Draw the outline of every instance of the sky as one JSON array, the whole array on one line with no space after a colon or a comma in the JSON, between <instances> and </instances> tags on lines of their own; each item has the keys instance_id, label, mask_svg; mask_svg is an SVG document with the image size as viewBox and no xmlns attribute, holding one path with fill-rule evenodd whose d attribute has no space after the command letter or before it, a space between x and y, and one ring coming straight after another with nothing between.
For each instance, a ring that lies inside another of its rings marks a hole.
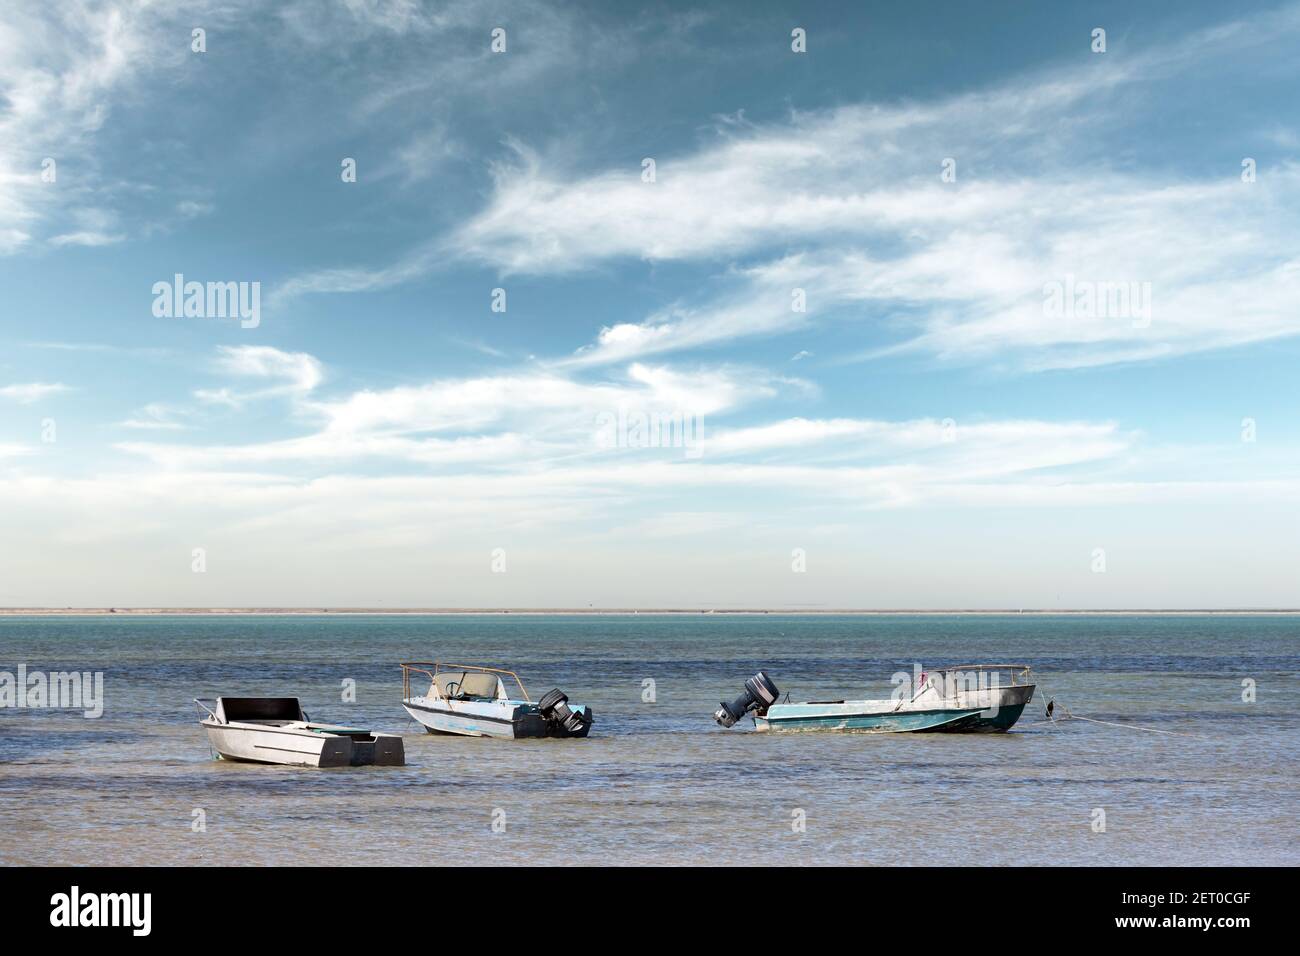
<instances>
[{"instance_id":1,"label":"sky","mask_svg":"<svg viewBox=\"0 0 1300 956\"><path fill-rule=\"evenodd\" d=\"M382 0L182 3L68 1L8 6L0 23L0 606L363 607L1179 608L1300 606L1300 88L1300 4L636 4Z\"/></svg>"}]
</instances>

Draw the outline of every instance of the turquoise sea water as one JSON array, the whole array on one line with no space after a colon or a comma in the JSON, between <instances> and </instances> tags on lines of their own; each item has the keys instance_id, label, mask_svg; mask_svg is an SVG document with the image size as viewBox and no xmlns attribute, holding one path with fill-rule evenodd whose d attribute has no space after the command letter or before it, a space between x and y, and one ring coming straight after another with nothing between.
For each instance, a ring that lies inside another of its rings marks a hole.
<instances>
[{"instance_id":1,"label":"turquoise sea water","mask_svg":"<svg viewBox=\"0 0 1300 956\"><path fill-rule=\"evenodd\" d=\"M0 670L103 671L105 714L92 721L70 711L0 709L0 862L7 864L247 864L712 863L1258 865L1300 863L1296 821L1300 794L1300 618L1283 616L773 616L404 616L0 618ZM1041 679L1039 694L1011 733L998 735L757 735L748 720L727 732L715 726L710 713L761 666L792 699L889 696L896 671L985 661L1030 663ZM426 736L402 712L399 659L491 664L517 669L534 699L555 686L596 710L589 740L498 741ZM190 698L221 695L298 695L313 718L407 734L405 767L308 770L213 761ZM1195 736L1172 736L1043 717L1043 690L1079 715ZM356 681L357 702L342 702L343 680ZM1256 702L1241 700L1245 679L1256 682ZM1093 830L1098 808L1105 812L1105 833ZM654 702L643 701L646 680L654 681Z\"/></svg>"}]
</instances>

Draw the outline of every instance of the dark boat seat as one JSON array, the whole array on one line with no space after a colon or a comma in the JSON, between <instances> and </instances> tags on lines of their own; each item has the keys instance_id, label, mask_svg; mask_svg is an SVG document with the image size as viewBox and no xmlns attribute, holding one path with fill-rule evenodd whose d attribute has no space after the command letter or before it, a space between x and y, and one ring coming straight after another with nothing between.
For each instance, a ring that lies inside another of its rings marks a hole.
<instances>
[{"instance_id":1,"label":"dark boat seat","mask_svg":"<svg viewBox=\"0 0 1300 956\"><path fill-rule=\"evenodd\" d=\"M218 701L218 711L226 721L300 721L305 720L298 697L260 698L220 697Z\"/></svg>"}]
</instances>

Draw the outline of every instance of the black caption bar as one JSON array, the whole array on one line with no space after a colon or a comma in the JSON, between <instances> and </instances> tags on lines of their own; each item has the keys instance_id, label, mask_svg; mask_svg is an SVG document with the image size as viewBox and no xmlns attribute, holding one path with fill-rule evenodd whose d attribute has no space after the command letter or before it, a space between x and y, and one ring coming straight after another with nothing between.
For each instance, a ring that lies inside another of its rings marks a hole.
<instances>
[{"instance_id":1,"label":"black caption bar","mask_svg":"<svg viewBox=\"0 0 1300 956\"><path fill-rule=\"evenodd\" d=\"M1257 931L1280 930L1286 871L1246 869L1083 869L1051 868L790 869L742 866L719 869L480 869L431 866L405 869L256 868L0 869L0 913L8 933L111 939L124 945L250 939L299 943L316 935L329 942L410 942L435 921L444 927L497 914L515 924L561 934L567 948L583 937L596 941L611 917L626 931L674 938L689 925L694 944L715 934L722 943L760 912L772 921L773 944L788 932L791 945L809 945L806 920L815 916L819 939L832 927L854 932L863 940L946 938L991 932L1051 932L1054 938L1167 938L1183 944L1199 939L1216 946L1247 940Z\"/></svg>"}]
</instances>

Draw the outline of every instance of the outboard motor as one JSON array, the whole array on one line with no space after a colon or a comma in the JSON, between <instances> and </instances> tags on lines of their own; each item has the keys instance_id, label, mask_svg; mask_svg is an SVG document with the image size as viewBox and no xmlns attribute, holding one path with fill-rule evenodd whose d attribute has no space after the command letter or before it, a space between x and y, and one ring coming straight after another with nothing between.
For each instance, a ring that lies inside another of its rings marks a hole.
<instances>
[{"instance_id":1,"label":"outboard motor","mask_svg":"<svg viewBox=\"0 0 1300 956\"><path fill-rule=\"evenodd\" d=\"M753 711L760 716L764 715L770 705L776 701L779 696L778 688L761 669L755 676L745 680L744 692L730 703L723 702L713 716L717 722L725 728L731 727L747 713Z\"/></svg>"},{"instance_id":2,"label":"outboard motor","mask_svg":"<svg viewBox=\"0 0 1300 956\"><path fill-rule=\"evenodd\" d=\"M558 689L554 689L542 697L538 703L539 713L552 727L569 735L576 735L583 731L590 723L589 712L576 713L567 706L568 696Z\"/></svg>"}]
</instances>

